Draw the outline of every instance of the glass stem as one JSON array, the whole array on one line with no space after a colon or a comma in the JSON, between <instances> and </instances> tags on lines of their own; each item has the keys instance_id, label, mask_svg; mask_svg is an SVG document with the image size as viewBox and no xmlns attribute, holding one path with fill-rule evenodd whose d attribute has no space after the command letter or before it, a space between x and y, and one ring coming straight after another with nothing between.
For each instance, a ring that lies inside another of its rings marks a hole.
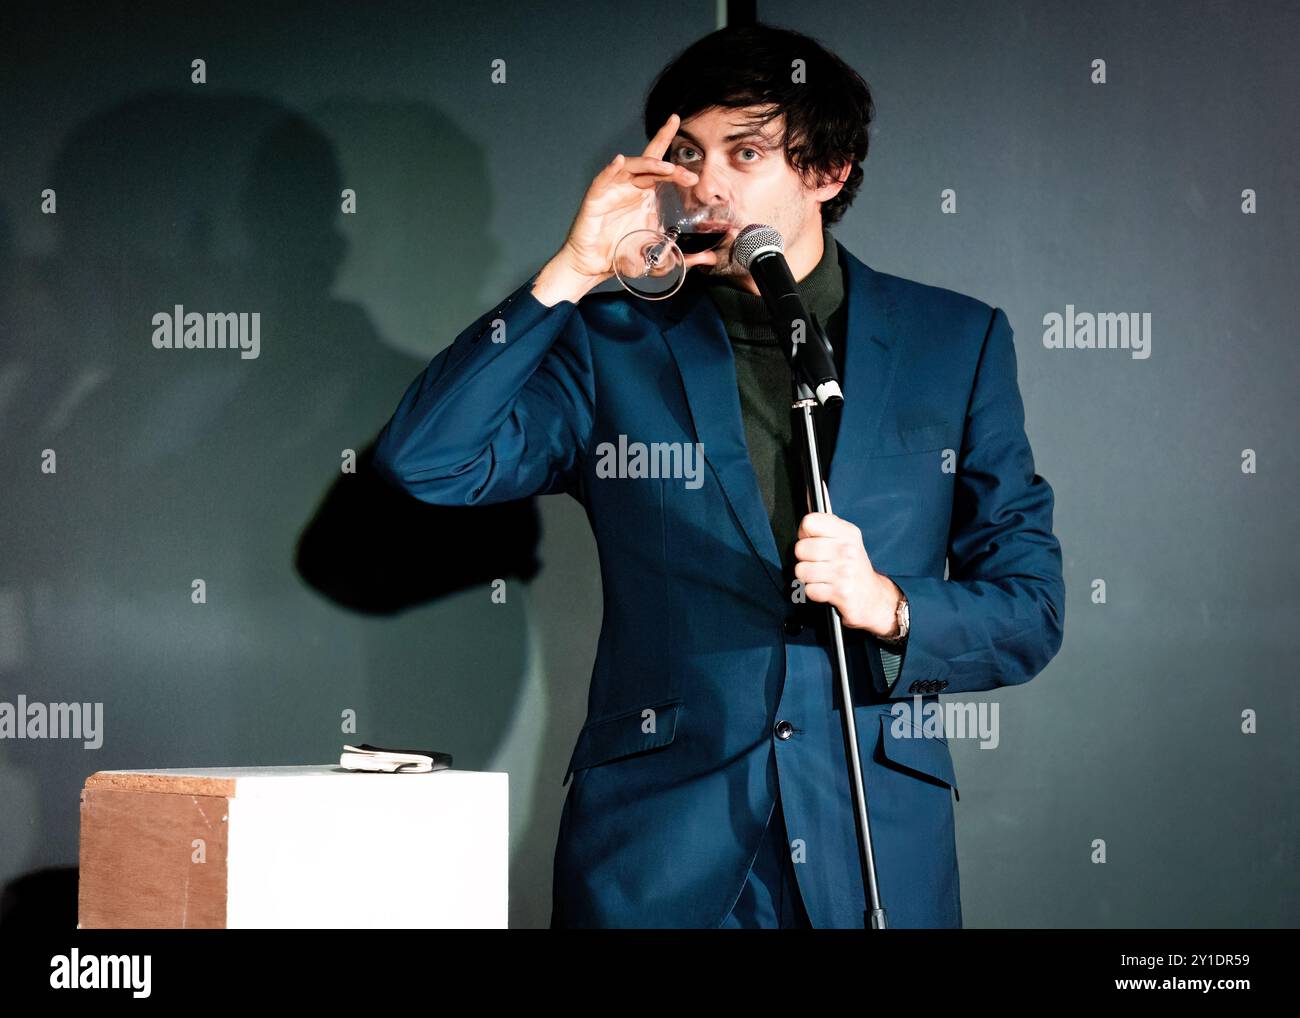
<instances>
[{"instance_id":1,"label":"glass stem","mask_svg":"<svg viewBox=\"0 0 1300 1018\"><path fill-rule=\"evenodd\" d=\"M647 251L646 259L648 268L652 268L657 267L660 258L668 245L666 244L657 244ZM664 232L668 239L669 244L675 242L680 232L680 227L674 226L666 229Z\"/></svg>"}]
</instances>

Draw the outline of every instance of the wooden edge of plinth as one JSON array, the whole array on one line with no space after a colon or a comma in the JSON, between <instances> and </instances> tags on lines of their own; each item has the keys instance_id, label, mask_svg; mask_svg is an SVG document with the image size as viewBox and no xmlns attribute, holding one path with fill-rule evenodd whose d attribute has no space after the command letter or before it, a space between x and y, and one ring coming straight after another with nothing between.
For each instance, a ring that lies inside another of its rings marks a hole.
<instances>
[{"instance_id":1,"label":"wooden edge of plinth","mask_svg":"<svg viewBox=\"0 0 1300 1018\"><path fill-rule=\"evenodd\" d=\"M109 771L94 772L85 780L84 789L105 789L157 793L201 795L234 798L236 791L236 779L232 777L195 774L137 771Z\"/></svg>"}]
</instances>

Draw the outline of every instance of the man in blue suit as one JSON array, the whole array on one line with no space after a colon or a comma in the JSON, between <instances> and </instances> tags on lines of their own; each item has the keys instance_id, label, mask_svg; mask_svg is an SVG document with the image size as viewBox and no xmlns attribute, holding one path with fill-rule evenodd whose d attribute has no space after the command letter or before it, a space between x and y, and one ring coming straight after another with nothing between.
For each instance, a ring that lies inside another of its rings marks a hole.
<instances>
[{"instance_id":1,"label":"man in blue suit","mask_svg":"<svg viewBox=\"0 0 1300 1018\"><path fill-rule=\"evenodd\" d=\"M829 234L861 183L872 103L862 78L808 37L772 27L725 28L695 43L662 72L646 101L647 147L641 156L617 157L594 178L563 246L543 268L456 337L411 385L379 438L374 462L391 481L431 504L482 504L566 491L584 505L598 545L605 609L584 723L571 755L555 860L552 927L862 927L866 904L840 718L846 707L832 678L824 606L834 604L843 620L876 868L890 927L960 927L961 914L952 799L958 790L947 742L903 706L1025 682L1040 672L1061 646L1064 604L1060 548L1052 533L1053 491L1035 471L1017 382L1013 334L1004 311L964 295L872 270ZM689 256L686 283L667 301L589 291L610 277L613 245L630 230L654 225L644 197L667 180L699 204L727 205L740 223L766 223L781 231L791 272L832 339L847 400L841 415L821 422L832 513L808 513L790 415L790 376L753 282L732 258L733 230L718 249Z\"/></svg>"}]
</instances>

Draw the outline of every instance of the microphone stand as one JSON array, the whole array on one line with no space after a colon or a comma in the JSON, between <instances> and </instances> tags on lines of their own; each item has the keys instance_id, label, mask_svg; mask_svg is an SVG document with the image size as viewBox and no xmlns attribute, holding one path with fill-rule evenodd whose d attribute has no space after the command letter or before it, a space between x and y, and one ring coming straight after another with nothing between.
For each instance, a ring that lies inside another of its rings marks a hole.
<instances>
[{"instance_id":1,"label":"microphone stand","mask_svg":"<svg viewBox=\"0 0 1300 1018\"><path fill-rule=\"evenodd\" d=\"M859 844L859 858L864 887L867 892L863 920L863 928L887 929L886 911L881 900L871 836L862 766L840 613L832 603L826 605L832 644L830 656L833 674L841 692L843 737L849 768L853 808ZM815 378L806 379L798 354L799 345L787 337L787 349L795 349L791 359L793 397L792 410L800 411L800 420L804 441L801 446L808 511L832 513L828 489L823 479L818 436L814 411L822 407L814 394ZM812 341L822 343L829 350L830 346L820 322L812 314ZM827 402L842 401L842 397L831 397ZM779 329L784 325L775 320L773 325Z\"/></svg>"}]
</instances>

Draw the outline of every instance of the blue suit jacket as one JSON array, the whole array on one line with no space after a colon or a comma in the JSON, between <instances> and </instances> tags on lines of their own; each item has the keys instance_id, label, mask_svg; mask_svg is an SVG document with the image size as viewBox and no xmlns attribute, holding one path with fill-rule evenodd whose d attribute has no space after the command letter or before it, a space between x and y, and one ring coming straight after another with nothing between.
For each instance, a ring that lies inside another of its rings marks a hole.
<instances>
[{"instance_id":1,"label":"blue suit jacket","mask_svg":"<svg viewBox=\"0 0 1300 1018\"><path fill-rule=\"evenodd\" d=\"M731 346L715 307L694 273L672 299L649 303L619 292L546 307L531 294L531 279L463 331L410 386L377 442L375 464L390 480L426 502L461 506L567 491L585 506L598 548L605 606L585 721L572 752L554 866L553 926L717 927L739 896L779 790L805 906L815 927L862 927L864 900L840 718L842 706L817 629L799 627L746 444ZM896 702L989 690L1030 680L1060 649L1064 604L1060 548L1052 533L1053 493L1036 471L1024 427L1012 332L1004 312L966 296L875 271L840 246L848 306L843 411L828 482L833 512L859 526L874 566L897 582L910 601L911 629L898 679L887 689L876 643L862 631L846 630L873 843L884 906L893 927L961 926L953 809L956 782L948 744L890 716ZM624 442L703 444L703 485L672 477L598 477L601 443L617 445Z\"/></svg>"}]
</instances>

